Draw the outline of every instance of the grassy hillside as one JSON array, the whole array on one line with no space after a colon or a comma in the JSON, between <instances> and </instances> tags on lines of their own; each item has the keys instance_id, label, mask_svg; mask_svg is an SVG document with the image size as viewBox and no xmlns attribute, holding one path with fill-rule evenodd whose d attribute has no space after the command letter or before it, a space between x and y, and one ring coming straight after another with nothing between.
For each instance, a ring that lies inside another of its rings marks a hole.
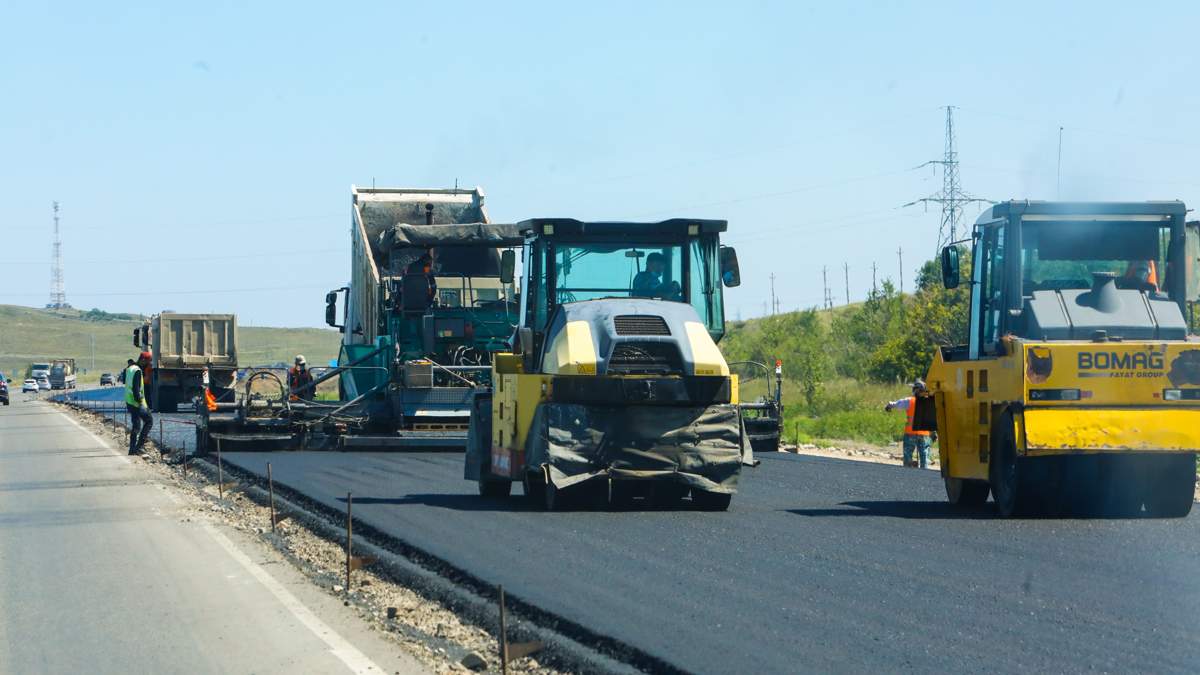
<instances>
[{"instance_id":1,"label":"grassy hillside","mask_svg":"<svg viewBox=\"0 0 1200 675\"><path fill-rule=\"evenodd\" d=\"M0 304L0 368L6 377L23 376L30 363L55 358L76 358L80 382L96 382L101 372L118 372L135 352L131 339L132 330L143 320L141 316L71 310L55 311ZM340 335L329 329L298 328L239 327L239 360L242 365L256 365L279 362L289 363L297 353L303 354L315 366L336 358ZM95 347L95 369L91 368L93 338Z\"/></svg>"}]
</instances>

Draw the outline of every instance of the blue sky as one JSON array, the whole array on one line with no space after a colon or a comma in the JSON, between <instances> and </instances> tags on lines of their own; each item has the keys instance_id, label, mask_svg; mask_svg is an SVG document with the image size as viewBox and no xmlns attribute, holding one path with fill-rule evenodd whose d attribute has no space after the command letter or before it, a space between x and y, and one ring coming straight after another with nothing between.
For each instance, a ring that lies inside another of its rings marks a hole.
<instances>
[{"instance_id":1,"label":"blue sky","mask_svg":"<svg viewBox=\"0 0 1200 675\"><path fill-rule=\"evenodd\" d=\"M1200 6L1192 3L773 3L492 3L358 3L340 8L308 3L126 3L111 8L92 3L7 3L0 10L0 260L0 303L42 306L48 295L51 201L62 202L67 298L76 307L124 311L234 311L252 325L322 325L324 292L348 279L349 186L483 186L494 221L541 216L654 220L675 216L726 218L743 267L743 286L729 293L729 319L763 314L772 271L784 310L821 304L821 267L828 264L836 300L845 301L840 265L849 263L851 299L861 299L870 287L872 261L883 278L898 274L896 249L904 247L907 282L935 246L939 213L900 205L939 190L941 175L914 167L943 153L944 105L955 104L963 185L970 193L989 198L1054 198L1058 126L1064 127L1061 197L1068 199L1200 199L1198 53L1193 45Z\"/></svg>"}]
</instances>

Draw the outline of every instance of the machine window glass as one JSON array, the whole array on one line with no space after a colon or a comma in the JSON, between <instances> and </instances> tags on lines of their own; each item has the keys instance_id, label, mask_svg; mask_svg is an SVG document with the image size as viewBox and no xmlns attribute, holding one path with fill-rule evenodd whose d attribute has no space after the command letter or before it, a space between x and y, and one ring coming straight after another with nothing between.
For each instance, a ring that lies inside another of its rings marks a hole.
<instances>
[{"instance_id":1,"label":"machine window glass","mask_svg":"<svg viewBox=\"0 0 1200 675\"><path fill-rule=\"evenodd\" d=\"M991 229L985 236L984 264L982 281L980 289L981 294L980 313L982 324L981 342L985 353L994 353L1004 304L1003 290L1004 286L1004 228L997 227Z\"/></svg>"},{"instance_id":2,"label":"machine window glass","mask_svg":"<svg viewBox=\"0 0 1200 675\"><path fill-rule=\"evenodd\" d=\"M718 341L723 334L724 315L723 310L723 295L721 291L718 246L716 238L691 241L690 247L689 264L690 269L689 302L704 321L709 332Z\"/></svg>"},{"instance_id":3,"label":"machine window glass","mask_svg":"<svg viewBox=\"0 0 1200 675\"><path fill-rule=\"evenodd\" d=\"M669 245L574 244L556 242L554 251L557 303L564 303L611 297L639 297L682 301L685 289L682 271L682 247Z\"/></svg>"},{"instance_id":4,"label":"machine window glass","mask_svg":"<svg viewBox=\"0 0 1200 675\"><path fill-rule=\"evenodd\" d=\"M1093 273L1110 273L1116 275L1118 288L1141 290L1150 293L1166 293L1167 254L1171 235L1170 227L1158 224L1113 223L1109 224L1083 223L1024 223L1022 231L1023 291L1026 296L1035 292L1074 289L1088 289L1093 285Z\"/></svg>"}]
</instances>

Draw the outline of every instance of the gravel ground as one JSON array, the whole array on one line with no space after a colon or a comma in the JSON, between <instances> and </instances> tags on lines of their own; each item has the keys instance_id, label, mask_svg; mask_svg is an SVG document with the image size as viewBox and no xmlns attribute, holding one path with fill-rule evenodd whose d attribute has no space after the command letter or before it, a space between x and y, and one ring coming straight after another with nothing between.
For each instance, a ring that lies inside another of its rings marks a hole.
<instances>
[{"instance_id":1,"label":"gravel ground","mask_svg":"<svg viewBox=\"0 0 1200 675\"><path fill-rule=\"evenodd\" d=\"M220 490L206 464L192 461L186 474L178 459L184 441L195 442L188 424L168 424L164 438L169 461L160 460L157 429L146 449L144 467L175 487L187 502L189 518L216 519L249 534L255 534L263 544L279 550L316 585L354 607L371 629L382 632L436 673L459 673L472 671L462 664L474 660L478 670L499 671L500 666L496 636L458 616L454 611L366 568L354 572L350 592L345 592L345 542L334 542L317 534L301 513L282 521L272 533L269 508L256 503L228 484L224 500L219 497ZM121 413L102 409L111 402L83 402L85 408L98 408L94 412L63 406L87 428L120 446L128 441ZM509 664L510 672L546 674L566 672L540 664L534 657L526 657ZM188 417L182 414L165 416L169 419Z\"/></svg>"}]
</instances>

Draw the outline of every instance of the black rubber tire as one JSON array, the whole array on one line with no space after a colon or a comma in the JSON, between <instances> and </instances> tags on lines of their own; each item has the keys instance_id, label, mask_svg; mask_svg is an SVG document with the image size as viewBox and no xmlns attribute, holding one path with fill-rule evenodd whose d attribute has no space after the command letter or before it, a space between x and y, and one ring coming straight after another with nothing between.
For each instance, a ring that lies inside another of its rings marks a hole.
<instances>
[{"instance_id":1,"label":"black rubber tire","mask_svg":"<svg viewBox=\"0 0 1200 675\"><path fill-rule=\"evenodd\" d=\"M1029 481L1022 471L1022 461L1017 457L1012 415L1010 412L1006 412L996 419L991 442L989 469L989 477L990 489L999 515L1006 518L1032 515L1034 511L1033 503L1034 499L1029 486Z\"/></svg>"},{"instance_id":2,"label":"black rubber tire","mask_svg":"<svg viewBox=\"0 0 1200 675\"><path fill-rule=\"evenodd\" d=\"M653 504L659 508L678 508L688 493L688 489L686 485L675 483L662 483L654 486L652 496Z\"/></svg>"},{"instance_id":3,"label":"black rubber tire","mask_svg":"<svg viewBox=\"0 0 1200 675\"><path fill-rule=\"evenodd\" d=\"M159 387L155 389L152 397L153 409L156 412L176 412L178 407L177 394L176 388L172 387Z\"/></svg>"},{"instance_id":4,"label":"black rubber tire","mask_svg":"<svg viewBox=\"0 0 1200 675\"><path fill-rule=\"evenodd\" d=\"M542 491L542 507L545 512L553 512L562 508L563 504L562 496L559 489L551 483L546 483Z\"/></svg>"},{"instance_id":5,"label":"black rubber tire","mask_svg":"<svg viewBox=\"0 0 1200 675\"><path fill-rule=\"evenodd\" d=\"M729 508L733 494L727 493L720 493L702 490L692 489L692 496L693 505L698 509L704 511L725 511Z\"/></svg>"},{"instance_id":6,"label":"black rubber tire","mask_svg":"<svg viewBox=\"0 0 1200 675\"><path fill-rule=\"evenodd\" d=\"M1144 496L1144 503L1147 514L1151 517L1162 518L1184 518L1190 513L1194 500L1196 473L1196 456L1193 452L1144 458L1151 462L1151 470L1147 472L1148 479Z\"/></svg>"},{"instance_id":7,"label":"black rubber tire","mask_svg":"<svg viewBox=\"0 0 1200 675\"><path fill-rule=\"evenodd\" d=\"M984 505L987 501L990 489L988 481L945 477L944 484L949 504L963 508L978 508Z\"/></svg>"},{"instance_id":8,"label":"black rubber tire","mask_svg":"<svg viewBox=\"0 0 1200 675\"><path fill-rule=\"evenodd\" d=\"M526 473L523 479L523 489L525 497L532 506L542 510L553 511L556 504L556 495L547 495L552 490L546 483L540 471Z\"/></svg>"},{"instance_id":9,"label":"black rubber tire","mask_svg":"<svg viewBox=\"0 0 1200 675\"><path fill-rule=\"evenodd\" d=\"M492 480L481 478L478 481L478 490L481 497L492 499L505 499L510 496L512 488L512 482L508 480Z\"/></svg>"}]
</instances>

